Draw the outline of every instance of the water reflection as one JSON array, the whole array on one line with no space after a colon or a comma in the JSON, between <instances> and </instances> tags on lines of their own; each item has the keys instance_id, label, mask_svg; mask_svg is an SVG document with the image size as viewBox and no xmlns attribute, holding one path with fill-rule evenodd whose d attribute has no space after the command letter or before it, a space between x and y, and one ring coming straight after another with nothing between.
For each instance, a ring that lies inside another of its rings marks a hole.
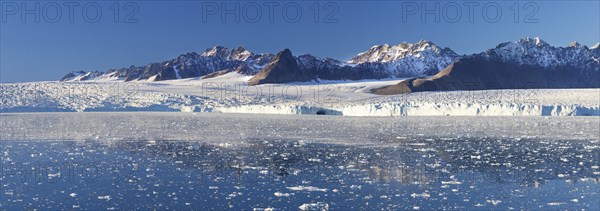
<instances>
[{"instance_id":1,"label":"water reflection","mask_svg":"<svg viewBox=\"0 0 600 211\"><path fill-rule=\"evenodd\" d=\"M600 144L597 140L585 141L566 141L462 139L423 139L413 140L397 139L384 146L334 145L302 141L262 140L249 141L249 146L212 145L199 142L149 141L122 141L114 142L92 141L31 141L2 143L2 193L1 207L8 209L23 208L71 209L204 208L360 209L522 209L594 209L600 207Z\"/></svg>"}]
</instances>

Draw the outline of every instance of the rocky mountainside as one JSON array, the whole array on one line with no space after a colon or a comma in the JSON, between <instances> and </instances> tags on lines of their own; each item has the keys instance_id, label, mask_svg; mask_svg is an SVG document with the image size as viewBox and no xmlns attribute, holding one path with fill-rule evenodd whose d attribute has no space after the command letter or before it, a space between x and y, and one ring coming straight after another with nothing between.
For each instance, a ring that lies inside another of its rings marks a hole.
<instances>
[{"instance_id":1,"label":"rocky mountainside","mask_svg":"<svg viewBox=\"0 0 600 211\"><path fill-rule=\"evenodd\" d=\"M429 41L422 40L416 43L403 43L396 45L387 44L375 46L346 62L328 58L319 58L308 54L295 56L287 49L277 54L257 54L240 47L232 49L216 46L199 53L194 52L181 55L174 59L144 66L134 66L118 69L111 69L105 72L92 71L88 72L79 71L68 74L60 81L112 80L135 81L157 81L199 77L204 78L216 77L231 72L236 72L253 77L250 81L251 85L267 83L282 83L298 81L384 79L382 78L413 78L400 84L401 88L391 86L378 91L383 94L403 93L414 91L468 89L483 89L494 86L498 88L515 88L529 82L536 83L532 88L598 87L598 79L597 75L600 70L600 43L590 48L574 42L565 47L554 47L540 39L528 37L514 42L506 42L483 52L467 56L460 56L450 49L439 47ZM479 86L466 85L474 82ZM508 82L520 85L507 85Z\"/></svg>"},{"instance_id":2,"label":"rocky mountainside","mask_svg":"<svg viewBox=\"0 0 600 211\"><path fill-rule=\"evenodd\" d=\"M600 88L600 62L598 55L598 46L591 48L574 43L566 47L552 47L539 38L532 39L526 38L513 43L503 43L494 48L481 53L465 57L460 59L435 75L430 77L413 78L399 83L395 85L383 87L372 90L373 93L386 95L424 91L478 90L499 89L524 89L547 88Z\"/></svg>"},{"instance_id":3,"label":"rocky mountainside","mask_svg":"<svg viewBox=\"0 0 600 211\"><path fill-rule=\"evenodd\" d=\"M390 78L395 76L386 71L380 63L367 63L351 66L330 58L324 59L318 58L308 54L294 57L288 48L281 52L266 66L257 74L249 80L249 85L255 85L267 83L275 83L298 82L308 81L331 80L353 80Z\"/></svg>"},{"instance_id":4,"label":"rocky mountainside","mask_svg":"<svg viewBox=\"0 0 600 211\"><path fill-rule=\"evenodd\" d=\"M286 49L276 55L272 61L268 64L257 74L247 81L249 85L255 85L267 83L276 83L298 81L308 81L312 79L303 71L299 67L294 57L289 49Z\"/></svg>"},{"instance_id":5,"label":"rocky mountainside","mask_svg":"<svg viewBox=\"0 0 600 211\"><path fill-rule=\"evenodd\" d=\"M415 44L403 43L396 46L382 45L388 47L376 46L367 51L360 54L348 62L343 62L329 58L320 58L307 54L294 57L300 71L313 75L313 79L330 80L353 80L410 77L433 75L459 57L456 53L447 48L442 49L427 41L421 41ZM211 78L233 71L248 75L255 75L276 57L271 54L255 54L241 47L230 49L220 46L216 46L199 53L193 52L184 54L174 59L157 63L152 63L146 66L131 66L127 68L111 69L105 72L92 71L88 72L78 71L69 73L60 80L62 81L113 80L134 81L132 80L155 81L199 77ZM379 54L380 58L376 58Z\"/></svg>"}]
</instances>

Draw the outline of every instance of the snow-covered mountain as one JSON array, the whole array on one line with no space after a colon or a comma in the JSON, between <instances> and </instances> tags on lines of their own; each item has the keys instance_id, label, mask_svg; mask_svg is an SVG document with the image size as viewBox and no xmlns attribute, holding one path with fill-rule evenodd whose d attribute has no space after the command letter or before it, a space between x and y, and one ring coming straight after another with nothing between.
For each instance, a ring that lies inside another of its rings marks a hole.
<instances>
[{"instance_id":1,"label":"snow-covered mountain","mask_svg":"<svg viewBox=\"0 0 600 211\"><path fill-rule=\"evenodd\" d=\"M423 40L416 43L403 43L396 45L377 45L345 62L329 58L320 58L307 54L293 57L298 68L293 68L301 72L302 82L307 78L311 80L353 80L416 77L432 76L460 59L468 57L479 57L490 61L529 66L538 69L568 69L575 71L600 70L600 43L590 48L574 42L566 47L557 47L551 46L539 38L527 38L513 42L506 42L486 51L468 56L462 56L457 54L449 48L442 48L429 41ZM216 77L231 72L236 72L253 77L260 72L270 63L274 63L279 58L272 54L256 54L242 47L231 49L220 46L216 46L199 53L193 52L183 54L173 59L157 63L152 63L145 66L134 66L118 69L111 69L105 72L94 71L86 72L82 71L72 72L63 77L61 81L113 80L134 81L159 81L186 78L201 77L205 78Z\"/></svg>"},{"instance_id":2,"label":"snow-covered mountain","mask_svg":"<svg viewBox=\"0 0 600 211\"><path fill-rule=\"evenodd\" d=\"M393 76L400 77L405 77L431 75L435 74L455 61L460 56L448 48L440 48L430 41L422 40L416 43L403 43L396 45L392 45L386 44L373 46L368 50L359 54L347 62L351 64L378 63L382 65L386 72Z\"/></svg>"},{"instance_id":3,"label":"snow-covered mountain","mask_svg":"<svg viewBox=\"0 0 600 211\"><path fill-rule=\"evenodd\" d=\"M431 42L423 40L415 44L405 43L394 46L385 45L381 46L376 46L365 52L359 54L349 62L343 62L330 58L320 58L307 54L295 57L300 70L315 75L320 79L333 80L350 80L413 77L434 74L451 63L459 56L450 49L437 47ZM105 72L92 71L88 72L80 71L72 72L63 77L60 81L112 80L120 80L129 81L136 80L155 81L218 75L228 72L235 71L247 75L255 75L274 58L274 54L256 54L242 47L231 49L220 46L216 46L199 53L193 52L183 54L174 59L157 63L152 63L146 66L134 66L118 69L111 69Z\"/></svg>"},{"instance_id":4,"label":"snow-covered mountain","mask_svg":"<svg viewBox=\"0 0 600 211\"><path fill-rule=\"evenodd\" d=\"M569 68L577 70L600 70L600 65L598 44L591 49L576 42L572 42L566 47L555 47L550 45L538 37L532 38L527 37L514 42L507 42L499 44L496 48L490 49L480 54L482 56L491 59L515 64L535 66L545 68Z\"/></svg>"},{"instance_id":5,"label":"snow-covered mountain","mask_svg":"<svg viewBox=\"0 0 600 211\"><path fill-rule=\"evenodd\" d=\"M526 38L513 42L503 43L494 48L481 53L463 57L459 59L435 75L428 77L413 78L394 85L372 89L373 93L388 95L425 91L472 90L507 89L569 88L600 88L600 63L598 45L591 48L572 42L568 47L554 47L538 38Z\"/></svg>"},{"instance_id":6,"label":"snow-covered mountain","mask_svg":"<svg viewBox=\"0 0 600 211\"><path fill-rule=\"evenodd\" d=\"M146 66L132 66L127 68L115 69L111 69L105 72L92 71L88 72L78 71L67 74L61 81L110 80L119 80L130 81L137 80L156 81L186 78L199 77L219 71L241 69L244 74L251 75L256 74L266 64L272 59L273 54L255 54L241 47L230 49L220 46L215 46L200 53L192 52L181 55L174 59L157 63L152 63Z\"/></svg>"}]
</instances>

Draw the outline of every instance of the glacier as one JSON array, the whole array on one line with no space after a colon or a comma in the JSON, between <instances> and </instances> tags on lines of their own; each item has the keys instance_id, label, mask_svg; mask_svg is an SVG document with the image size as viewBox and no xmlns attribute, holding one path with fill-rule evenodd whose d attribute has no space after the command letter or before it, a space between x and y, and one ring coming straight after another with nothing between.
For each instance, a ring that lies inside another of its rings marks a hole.
<instances>
[{"instance_id":1,"label":"glacier","mask_svg":"<svg viewBox=\"0 0 600 211\"><path fill-rule=\"evenodd\" d=\"M118 81L6 83L0 85L0 112L6 113L31 112L83 112L136 111L189 112L277 114L312 115L317 114L351 116L600 116L600 89L538 89L426 92L387 96L374 95L368 92L372 88L396 83L404 79L390 80L332 81L321 83L312 82L281 84L268 84L252 87L245 85L248 76L233 72L212 79L185 79L157 82L124 82Z\"/></svg>"}]
</instances>

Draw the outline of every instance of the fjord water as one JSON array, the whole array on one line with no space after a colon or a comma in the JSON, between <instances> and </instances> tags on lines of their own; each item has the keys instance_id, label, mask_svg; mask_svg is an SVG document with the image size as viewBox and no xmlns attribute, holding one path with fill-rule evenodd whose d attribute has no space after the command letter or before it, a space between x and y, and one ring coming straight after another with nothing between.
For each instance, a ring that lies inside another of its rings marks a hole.
<instances>
[{"instance_id":1,"label":"fjord water","mask_svg":"<svg viewBox=\"0 0 600 211\"><path fill-rule=\"evenodd\" d=\"M394 209L398 210L417 209L598 209L600 205L600 144L597 139L587 140L550 140L535 138L426 138L407 138L399 134L383 141L388 144L339 144L280 138L266 138L246 140L244 145L217 144L206 141L168 141L142 140L35 141L27 140L1 142L2 160L2 185L0 206L4 209L148 209L189 209L193 208L214 209L235 209L272 208L289 210L302 209Z\"/></svg>"}]
</instances>

